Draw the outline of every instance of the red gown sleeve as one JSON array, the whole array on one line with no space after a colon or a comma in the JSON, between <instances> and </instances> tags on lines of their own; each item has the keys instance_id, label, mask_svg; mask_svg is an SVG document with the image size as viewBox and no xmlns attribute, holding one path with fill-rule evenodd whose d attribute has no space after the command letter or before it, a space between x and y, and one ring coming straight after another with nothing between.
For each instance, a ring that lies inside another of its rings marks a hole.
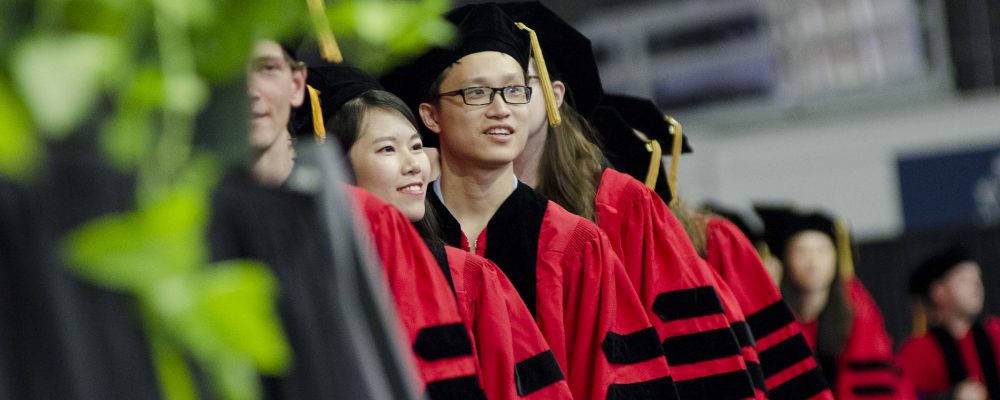
<instances>
[{"instance_id":1,"label":"red gown sleeve","mask_svg":"<svg viewBox=\"0 0 1000 400\"><path fill-rule=\"evenodd\" d=\"M402 326L411 344L419 373L430 399L484 398L477 376L477 370L470 339L458 311L455 297L441 269L421 238L407 219L394 207L385 203L359 188L347 187L358 209L363 212L374 249L382 264L386 279L394 298Z\"/></svg>"},{"instance_id":2,"label":"red gown sleeve","mask_svg":"<svg viewBox=\"0 0 1000 400\"><path fill-rule=\"evenodd\" d=\"M837 399L849 400L854 399L864 400L915 399L916 395L911 384L903 378L893 366L893 350L891 340L884 327L882 316L874 301L859 280L853 278L845 281L845 288L854 313L851 332L844 350L837 359L837 381L833 389Z\"/></svg>"},{"instance_id":3,"label":"red gown sleeve","mask_svg":"<svg viewBox=\"0 0 1000 400\"><path fill-rule=\"evenodd\" d=\"M677 398L677 394L655 330L651 325L620 261L612 249L605 234L592 223L571 214L550 201L539 237L547 249L538 255L537 276L553 277L538 282L537 321L560 363L566 370L568 383L575 399L592 399Z\"/></svg>"},{"instance_id":4,"label":"red gown sleeve","mask_svg":"<svg viewBox=\"0 0 1000 400\"><path fill-rule=\"evenodd\" d=\"M512 285L495 264L486 259L453 247L445 247L459 303L459 307L473 340L483 386L489 399L572 399L571 395L563 373L528 310Z\"/></svg>"},{"instance_id":5,"label":"red gown sleeve","mask_svg":"<svg viewBox=\"0 0 1000 400\"><path fill-rule=\"evenodd\" d=\"M950 384L943 355L940 348L932 336L926 334L919 337L911 338L904 342L896 356L896 365L908 381L912 382L919 395L946 395L950 389Z\"/></svg>"},{"instance_id":6,"label":"red gown sleeve","mask_svg":"<svg viewBox=\"0 0 1000 400\"><path fill-rule=\"evenodd\" d=\"M749 375L741 347L732 326L727 314L732 312L730 302L722 294L711 269L704 265L679 222L666 205L650 190L634 179L608 168L602 176L595 204L598 223L608 235L613 249L621 258L630 281L634 283L644 310L653 324L661 341L681 398L743 399L758 397Z\"/></svg>"},{"instance_id":7,"label":"red gown sleeve","mask_svg":"<svg viewBox=\"0 0 1000 400\"><path fill-rule=\"evenodd\" d=\"M760 367L770 399L833 399L833 396L803 335L801 327L772 281L752 244L738 228L730 222L719 218L710 218L706 226L706 260L729 286L746 315L747 322L755 340L760 362Z\"/></svg>"}]
</instances>

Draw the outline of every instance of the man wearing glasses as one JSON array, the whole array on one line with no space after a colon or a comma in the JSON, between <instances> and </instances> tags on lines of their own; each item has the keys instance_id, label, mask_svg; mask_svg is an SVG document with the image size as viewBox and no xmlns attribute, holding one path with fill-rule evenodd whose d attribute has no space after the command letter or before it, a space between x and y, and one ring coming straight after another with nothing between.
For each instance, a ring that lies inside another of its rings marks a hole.
<instances>
[{"instance_id":1,"label":"man wearing glasses","mask_svg":"<svg viewBox=\"0 0 1000 400\"><path fill-rule=\"evenodd\" d=\"M570 213L517 180L512 162L525 148L530 128L527 124L532 93L525 80L530 48L527 31L521 30L494 3L456 9L445 17L457 25L460 41L451 49L427 53L411 65L399 67L381 79L384 86L418 109L424 126L440 139L441 176L433 185L433 195L427 197L437 213L443 241L494 261L511 281L540 328L551 349L516 365L519 393L523 397L565 376L575 399L626 398L641 393L649 398L676 398L676 393L657 337L624 270L605 234L593 223Z\"/></svg>"}]
</instances>

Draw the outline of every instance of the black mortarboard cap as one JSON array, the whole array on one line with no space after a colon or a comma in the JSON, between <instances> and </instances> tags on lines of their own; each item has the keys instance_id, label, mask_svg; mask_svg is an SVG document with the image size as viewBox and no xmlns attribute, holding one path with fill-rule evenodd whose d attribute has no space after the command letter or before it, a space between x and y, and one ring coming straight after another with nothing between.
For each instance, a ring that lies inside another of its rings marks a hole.
<instances>
[{"instance_id":1,"label":"black mortarboard cap","mask_svg":"<svg viewBox=\"0 0 1000 400\"><path fill-rule=\"evenodd\" d=\"M641 139L634 135L631 127L615 109L605 106L596 106L589 120L600 134L607 159L616 170L627 174L644 183L649 172L650 161L653 156ZM668 204L671 199L671 192L665 174L659 173L653 190Z\"/></svg>"},{"instance_id":2,"label":"black mortarboard cap","mask_svg":"<svg viewBox=\"0 0 1000 400\"><path fill-rule=\"evenodd\" d=\"M591 41L585 36L541 3L536 1L503 3L499 5L514 21L523 23L535 31L541 48L545 55L548 70L554 80L560 80L568 86L567 99L577 112L586 117L591 114L600 101L603 91L597 64L593 53Z\"/></svg>"},{"instance_id":3,"label":"black mortarboard cap","mask_svg":"<svg viewBox=\"0 0 1000 400\"><path fill-rule=\"evenodd\" d=\"M412 61L397 67L380 77L381 84L389 91L397 95L418 115L418 107L420 103L428 101L430 86L447 67L467 55L487 51L497 51L511 56L524 68L526 68L530 51L530 41L528 32L519 29L511 18L494 3L484 3L464 6L451 11L444 17L456 26L457 38L450 48L434 47ZM434 135L424 135L426 141ZM422 132L426 133L426 129L422 127Z\"/></svg>"},{"instance_id":4,"label":"black mortarboard cap","mask_svg":"<svg viewBox=\"0 0 1000 400\"><path fill-rule=\"evenodd\" d=\"M780 258L784 257L787 243L794 235L807 230L816 230L828 235L835 245L838 243L835 222L830 216L820 212L799 212L790 207L755 205L754 210L763 219L764 229L764 238L773 254Z\"/></svg>"},{"instance_id":5,"label":"black mortarboard cap","mask_svg":"<svg viewBox=\"0 0 1000 400\"><path fill-rule=\"evenodd\" d=\"M306 135L313 134L318 138L324 138L326 131L324 122L333 116L346 103L368 91L383 89L377 80L366 72L347 64L336 64L328 63L320 67L309 68L307 80L309 99L304 105L295 110L296 118L299 122L297 131Z\"/></svg>"},{"instance_id":6,"label":"black mortarboard cap","mask_svg":"<svg viewBox=\"0 0 1000 400\"><path fill-rule=\"evenodd\" d=\"M650 139L659 141L661 145L669 149L674 141L670 123L666 119L663 113L652 100L633 96L614 94L605 94L602 98L601 103L617 110L631 127L643 133ZM682 138L682 153L691 153L692 149L688 142L688 138L685 134Z\"/></svg>"},{"instance_id":7,"label":"black mortarboard cap","mask_svg":"<svg viewBox=\"0 0 1000 400\"><path fill-rule=\"evenodd\" d=\"M949 248L934 255L929 257L921 263L911 275L909 281L909 292L925 299L929 297L930 286L936 281L945 276L949 271L960 263L965 261L969 261L973 259L967 249L958 245L954 245Z\"/></svg>"}]
</instances>

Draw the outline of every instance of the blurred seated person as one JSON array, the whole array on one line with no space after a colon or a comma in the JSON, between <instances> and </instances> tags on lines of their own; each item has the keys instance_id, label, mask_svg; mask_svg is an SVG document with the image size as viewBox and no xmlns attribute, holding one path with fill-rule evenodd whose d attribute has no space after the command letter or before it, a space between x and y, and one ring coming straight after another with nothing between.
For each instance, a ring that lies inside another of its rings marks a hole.
<instances>
[{"instance_id":1,"label":"blurred seated person","mask_svg":"<svg viewBox=\"0 0 1000 400\"><path fill-rule=\"evenodd\" d=\"M984 291L980 266L965 249L955 246L925 260L912 274L910 280L910 293L916 297L926 313L929 328L925 333L910 338L902 346L897 356L897 364L904 374L913 382L922 398L930 399L980 400L1000 398L1000 378L997 361L1000 357L996 351L1000 346L1000 318L983 315Z\"/></svg>"}]
</instances>

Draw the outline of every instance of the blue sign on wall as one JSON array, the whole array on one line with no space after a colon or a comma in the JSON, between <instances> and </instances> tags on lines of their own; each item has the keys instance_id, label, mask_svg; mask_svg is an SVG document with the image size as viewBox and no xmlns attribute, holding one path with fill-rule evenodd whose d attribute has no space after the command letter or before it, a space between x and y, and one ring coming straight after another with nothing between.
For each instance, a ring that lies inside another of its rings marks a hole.
<instances>
[{"instance_id":1,"label":"blue sign on wall","mask_svg":"<svg viewBox=\"0 0 1000 400\"><path fill-rule=\"evenodd\" d=\"M932 155L902 157L898 160L899 176L906 230L919 230L944 227L993 224L1000 223L1000 145L990 147L980 147L963 151L956 151Z\"/></svg>"}]
</instances>

